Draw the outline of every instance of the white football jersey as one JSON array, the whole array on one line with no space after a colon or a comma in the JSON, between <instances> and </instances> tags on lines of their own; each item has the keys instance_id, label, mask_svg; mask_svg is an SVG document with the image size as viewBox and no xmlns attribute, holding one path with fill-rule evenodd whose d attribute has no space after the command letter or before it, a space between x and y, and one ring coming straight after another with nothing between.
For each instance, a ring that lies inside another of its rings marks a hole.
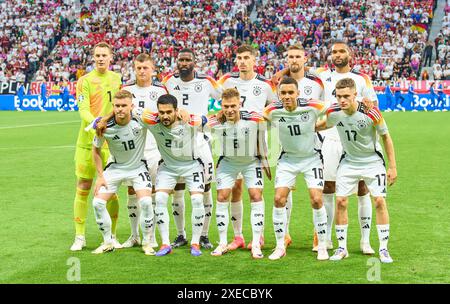
<instances>
[{"instance_id":1,"label":"white football jersey","mask_svg":"<svg viewBox=\"0 0 450 304\"><path fill-rule=\"evenodd\" d=\"M224 75L218 82L223 89L236 88L239 92L241 96L241 110L252 112L262 113L266 105L278 100L276 94L276 87L262 76L258 74L251 80L244 80L240 78L239 73L230 73Z\"/></svg>"},{"instance_id":2,"label":"white football jersey","mask_svg":"<svg viewBox=\"0 0 450 304\"><path fill-rule=\"evenodd\" d=\"M357 100L360 101L365 97L370 99L370 100L378 102L377 96L370 79L367 75L352 70L346 73L339 73L334 69L319 68L312 72L319 77L323 83L324 87L324 97L323 99L328 107L337 103L335 95L335 91L336 83L340 80L346 78L350 78L354 80L356 84ZM324 136L329 137L335 140L340 140L336 129L332 128L327 130L319 132Z\"/></svg>"},{"instance_id":3,"label":"white football jersey","mask_svg":"<svg viewBox=\"0 0 450 304\"><path fill-rule=\"evenodd\" d=\"M179 74L170 74L164 78L163 83L169 93L177 98L178 103L178 107L196 115L201 115L205 116L208 114L209 102L210 98L217 99L221 99L221 91L216 81L211 77L195 73L194 79L188 82L184 82L180 77Z\"/></svg>"},{"instance_id":4,"label":"white football jersey","mask_svg":"<svg viewBox=\"0 0 450 304\"><path fill-rule=\"evenodd\" d=\"M147 87L141 87L136 84L122 88L128 91L133 94L133 103L135 108L148 109L153 112L158 112L157 106L157 102L158 98L162 95L167 94L167 90L165 88L161 83L154 81L151 86ZM157 146L154 138L150 131L148 131L147 138L145 146L145 151L150 152L157 151Z\"/></svg>"},{"instance_id":5,"label":"white football jersey","mask_svg":"<svg viewBox=\"0 0 450 304\"><path fill-rule=\"evenodd\" d=\"M327 110L327 126L336 126L344 151L344 156L347 160L358 163L365 164L383 159L382 149L378 139L377 132L381 135L388 134L388 129L380 111L376 108L373 108L366 114L362 111L360 106L356 112L351 115L346 114L339 106L335 105Z\"/></svg>"},{"instance_id":6,"label":"white football jersey","mask_svg":"<svg viewBox=\"0 0 450 304\"><path fill-rule=\"evenodd\" d=\"M94 137L93 143L95 147L99 148L103 145L105 140L107 141L110 152L112 158L108 165L109 166L119 169L128 170L133 170L138 168L142 165L144 157L144 150L147 132L143 124L133 117L126 126L121 126L117 124L114 117L107 122L107 127L103 137Z\"/></svg>"},{"instance_id":7,"label":"white football jersey","mask_svg":"<svg viewBox=\"0 0 450 304\"><path fill-rule=\"evenodd\" d=\"M219 156L235 163L246 163L253 162L258 154L258 136L261 136L258 131L264 131L265 129L260 129L264 120L261 114L254 112L240 111L240 120L236 123L232 123L228 122L220 123L217 119L215 115L208 118L208 122L206 126L211 129L211 132L216 140L215 142L214 151L218 150L218 154Z\"/></svg>"},{"instance_id":8,"label":"white football jersey","mask_svg":"<svg viewBox=\"0 0 450 304\"><path fill-rule=\"evenodd\" d=\"M302 101L306 101L311 99L318 100L323 100L324 88L323 84L320 78L308 73L305 73L304 77L298 81L299 99Z\"/></svg>"},{"instance_id":9,"label":"white football jersey","mask_svg":"<svg viewBox=\"0 0 450 304\"><path fill-rule=\"evenodd\" d=\"M311 100L307 101L299 101L296 109L291 112L287 111L280 102L273 103L266 107L264 111L264 117L277 127L279 139L282 149L282 153L286 153L294 157L308 157L313 155L318 152L315 149L316 141L315 128L316 122L319 116L324 113L326 108L323 102L316 100Z\"/></svg>"},{"instance_id":10,"label":"white football jersey","mask_svg":"<svg viewBox=\"0 0 450 304\"><path fill-rule=\"evenodd\" d=\"M199 150L197 142L197 136L203 120L202 116L191 115L191 120L189 123L185 124L178 121L170 128L166 127L160 122L158 113L151 112L150 110L146 109L135 111L134 114L139 120L143 122L153 135L155 139L162 158L166 166L175 170L182 167L183 168L191 167L198 164L199 154Z\"/></svg>"}]
</instances>

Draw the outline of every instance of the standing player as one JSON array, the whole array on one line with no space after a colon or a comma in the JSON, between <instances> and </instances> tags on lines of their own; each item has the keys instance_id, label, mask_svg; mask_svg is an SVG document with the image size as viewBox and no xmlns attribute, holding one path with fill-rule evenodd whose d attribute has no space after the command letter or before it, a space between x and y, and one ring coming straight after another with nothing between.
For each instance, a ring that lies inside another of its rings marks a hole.
<instances>
[{"instance_id":1,"label":"standing player","mask_svg":"<svg viewBox=\"0 0 450 304\"><path fill-rule=\"evenodd\" d=\"M39 107L42 112L46 112L45 107L47 103L47 87L45 82L42 82L41 86L40 87L40 94L42 102L41 103L40 107Z\"/></svg>"},{"instance_id":2,"label":"standing player","mask_svg":"<svg viewBox=\"0 0 450 304\"><path fill-rule=\"evenodd\" d=\"M241 100L241 110L258 113L262 114L265 106L277 99L274 87L272 83L254 71L256 63L255 51L250 45L241 45L236 51L236 63L240 73L233 73L224 75L218 82L224 89L235 88L239 91ZM232 191L231 202L231 220L235 236L233 242L229 244L229 250L234 250L245 247L245 242L242 231L243 206L242 199L242 177L239 176ZM249 242L248 247L250 249L253 242ZM263 233L260 242L263 246Z\"/></svg>"},{"instance_id":3,"label":"standing player","mask_svg":"<svg viewBox=\"0 0 450 304\"><path fill-rule=\"evenodd\" d=\"M200 75L194 71L195 63L195 53L190 49L181 49L178 55L177 62L178 73L171 74L164 78L163 83L169 93L177 98L178 102L178 108L183 109L193 114L207 116L210 98L220 99L220 90L215 80L208 76ZM210 183L212 182L214 165L210 147L208 143L209 139L208 134L204 134L198 137L198 145L200 149L200 157L203 163L205 170L205 191L204 196L205 216L205 220L200 241L201 246L209 250L213 247L209 240L208 235L212 213L213 205L212 195ZM185 226L184 183L180 183L175 188L172 205L174 218L177 229L177 236L172 245L174 247L179 247L187 244Z\"/></svg>"},{"instance_id":4,"label":"standing player","mask_svg":"<svg viewBox=\"0 0 450 304\"><path fill-rule=\"evenodd\" d=\"M68 85L66 82L62 82L61 80L60 89L60 96L62 100L62 103L61 106L56 110L61 111L65 111L65 107L70 108L68 103L69 101L69 92ZM69 110L73 111L73 107Z\"/></svg>"},{"instance_id":5,"label":"standing player","mask_svg":"<svg viewBox=\"0 0 450 304\"><path fill-rule=\"evenodd\" d=\"M17 95L19 102L19 106L15 109L20 112L23 112L22 106L25 93L25 91L24 84L20 84L20 86L17 91Z\"/></svg>"},{"instance_id":6,"label":"standing player","mask_svg":"<svg viewBox=\"0 0 450 304\"><path fill-rule=\"evenodd\" d=\"M107 44L102 42L93 47L93 55L95 66L94 70L80 78L77 83L77 94L79 111L81 119L81 124L77 142L77 146L75 154L75 161L77 181L77 186L74 204L74 217L76 232L75 240L71 248L72 251L78 251L85 247L85 224L87 212L87 200L91 189L94 176L96 172L92 157L92 143L94 136L94 131L87 132L84 130L96 117L105 115L112 111L112 97L120 90L121 84L121 75L108 70L110 64L113 56L111 47ZM115 195L108 201L107 208L112 220L112 233L115 237L118 215L118 197ZM106 161L108 153L108 149L105 145L102 150L103 155L102 159ZM115 248L121 248L120 244L114 237L113 241Z\"/></svg>"},{"instance_id":7,"label":"standing player","mask_svg":"<svg viewBox=\"0 0 450 304\"><path fill-rule=\"evenodd\" d=\"M139 115L139 119L143 121L154 136L163 161L159 166L156 179L156 206L155 213L156 219L162 240L162 246L155 256L163 256L172 252L169 237L169 217L167 207L168 196L173 190L179 179L183 177L191 194L192 212L191 220L192 224L191 255L198 256L202 254L199 243L204 224L205 210L203 203L203 193L205 188L204 181L204 170L198 155L197 141L197 137L202 135L198 132L202 125L204 116L191 115L188 123L182 123L178 118L177 99L172 95L166 94L159 97L157 103L158 109L158 113L154 113L146 109Z\"/></svg>"},{"instance_id":8,"label":"standing player","mask_svg":"<svg viewBox=\"0 0 450 304\"><path fill-rule=\"evenodd\" d=\"M395 84L395 87L396 89L394 93L395 101L394 111L399 111L399 109L405 112L405 108L403 107L403 103L405 100L401 91L400 81Z\"/></svg>"},{"instance_id":9,"label":"standing player","mask_svg":"<svg viewBox=\"0 0 450 304\"><path fill-rule=\"evenodd\" d=\"M336 217L336 234L340 246L329 260L339 260L348 257L347 244L347 235L348 217L347 212L348 196L352 194L355 186L363 179L375 200L377 229L380 243L379 252L381 263L393 263L387 248L389 236L389 217L385 199L387 190L385 186L394 184L397 177L395 154L392 140L389 134L387 126L380 111L375 107L366 114L361 111L356 99L357 95L356 84L352 78L344 78L336 83L336 97L339 103L328 110L326 123L327 127L336 126L345 152L337 172L336 185L337 208ZM389 168L386 172L382 149L378 141L378 135L381 136L389 162Z\"/></svg>"},{"instance_id":10,"label":"standing player","mask_svg":"<svg viewBox=\"0 0 450 304\"><path fill-rule=\"evenodd\" d=\"M150 244L151 231L154 225L154 215L151 194L152 186L147 166L143 158L147 132L143 124L131 117L132 103L132 93L123 90L114 95L113 104L114 117L108 121L103 137L94 136L93 147L93 156L97 172L97 178L95 186L93 204L96 221L103 236L103 244L92 252L98 254L114 250L114 246L111 227L111 218L106 209L106 202L116 194L122 182L131 183L141 208L139 219L143 233L142 249L146 255L156 255ZM105 141L107 142L112 158L103 170L102 147Z\"/></svg>"},{"instance_id":11,"label":"standing player","mask_svg":"<svg viewBox=\"0 0 450 304\"><path fill-rule=\"evenodd\" d=\"M163 85L153 80L154 66L154 62L150 56L146 54L139 54L134 61L134 71L136 75L136 84L123 89L132 93L134 108L148 109L153 112L158 112L156 103L159 97L167 93ZM128 189L128 204L127 204L132 234L126 242L121 245L125 248L132 247L136 245L140 245L139 222L140 207L137 201L137 196L131 185ZM148 131L147 138L145 145L144 156L148 166L153 185L155 185L156 174L159 162L161 158L153 135ZM150 243L153 248L158 246L155 236L155 226L153 226ZM153 193L152 198L153 203L156 203L155 198Z\"/></svg>"},{"instance_id":12,"label":"standing player","mask_svg":"<svg viewBox=\"0 0 450 304\"><path fill-rule=\"evenodd\" d=\"M395 103L394 95L391 88L389 84L386 84L385 88L385 92L386 106L385 112L390 112L394 109L392 109L395 104Z\"/></svg>"},{"instance_id":13,"label":"standing player","mask_svg":"<svg viewBox=\"0 0 450 304\"><path fill-rule=\"evenodd\" d=\"M255 112L240 111L240 95L236 88L225 89L222 95L222 112L226 121L222 122L215 116L209 117L207 126L212 129L212 133L218 140L219 153L220 157L217 166L217 195L216 218L220 239L219 245L211 254L219 257L228 251L227 236L229 217L228 209L232 190L239 173L244 176L251 203L251 222L253 238L253 242L251 250L253 259L263 259L260 243L264 225L264 203L262 199L262 193L264 182L261 160L258 152L264 149L258 149L260 143L264 146L264 131L260 124L265 121L262 116Z\"/></svg>"},{"instance_id":14,"label":"standing player","mask_svg":"<svg viewBox=\"0 0 450 304\"><path fill-rule=\"evenodd\" d=\"M269 121L278 126L280 142L282 147L282 151L277 166L275 185L275 193L273 213L273 222L276 238L276 248L268 259L275 260L282 258L286 253L285 237L287 216L285 207L287 198L291 190L295 185L297 176L303 174L308 187L313 211L313 221L319 239L317 260L325 260L329 258L327 251L327 215L322 200L322 190L324 185L323 176L323 166L320 153L315 148L315 129L316 121L325 109L324 103L316 100L299 100L298 82L292 78L288 77L281 80L279 87L279 97L281 101L269 105L264 111L264 117Z\"/></svg>"},{"instance_id":15,"label":"standing player","mask_svg":"<svg viewBox=\"0 0 450 304\"><path fill-rule=\"evenodd\" d=\"M323 100L323 95L324 87L322 81L317 77L305 71L305 64L307 61L304 48L300 45L293 45L288 48L287 55L287 63L288 67L284 74L296 80L298 84L299 98L301 101L305 102L311 99L316 100ZM291 245L292 241L289 231L289 225L292 212L292 191L290 191L286 203L286 209L287 215L286 226L285 243L286 247ZM328 249L332 249L331 239L328 245ZM331 238L331 234L327 236Z\"/></svg>"},{"instance_id":16,"label":"standing player","mask_svg":"<svg viewBox=\"0 0 450 304\"><path fill-rule=\"evenodd\" d=\"M341 41L333 42L331 51L332 62L336 69L328 69L320 68L315 71L324 84L324 99L326 103L332 104L336 103L335 86L340 79L347 78L352 78L356 84L357 99L361 100L366 99L373 102L377 105L378 101L372 83L367 75L352 70L350 66L351 54L350 49L346 43ZM336 175L337 169L342 152L342 145L335 127L320 133L324 138L322 150L324 165L324 176L325 184L323 194L323 199L325 207L327 211L328 221L327 229L330 243L331 241L331 232L334 215L335 207L334 197L336 184ZM375 254L370 245L370 231L372 216L372 208L370 196L367 187L362 180L358 186L358 213L361 232L360 249L365 254ZM315 239L313 250L317 248L316 237Z\"/></svg>"}]
</instances>

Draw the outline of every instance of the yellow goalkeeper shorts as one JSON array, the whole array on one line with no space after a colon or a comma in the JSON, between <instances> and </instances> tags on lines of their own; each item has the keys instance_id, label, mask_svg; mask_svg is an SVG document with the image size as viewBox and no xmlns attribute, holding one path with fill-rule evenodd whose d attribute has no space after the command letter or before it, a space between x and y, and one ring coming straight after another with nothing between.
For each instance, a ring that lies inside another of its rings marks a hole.
<instances>
[{"instance_id":1,"label":"yellow goalkeeper shorts","mask_svg":"<svg viewBox=\"0 0 450 304\"><path fill-rule=\"evenodd\" d=\"M80 147L76 147L75 156L75 165L76 169L75 173L78 178L87 179L91 180L95 178L96 172L95 164L93 160L93 155L92 149L88 149ZM105 166L109 157L109 149L105 147L102 151L103 166Z\"/></svg>"}]
</instances>

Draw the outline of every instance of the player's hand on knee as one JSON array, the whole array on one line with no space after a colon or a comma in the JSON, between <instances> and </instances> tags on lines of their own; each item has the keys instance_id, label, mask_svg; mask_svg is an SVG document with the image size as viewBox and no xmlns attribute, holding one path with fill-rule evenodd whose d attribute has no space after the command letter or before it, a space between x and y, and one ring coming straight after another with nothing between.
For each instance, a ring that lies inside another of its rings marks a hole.
<instances>
[{"instance_id":1,"label":"player's hand on knee","mask_svg":"<svg viewBox=\"0 0 450 304\"><path fill-rule=\"evenodd\" d=\"M389 168L387 172L388 185L390 186L394 184L397 178L397 173L396 168Z\"/></svg>"},{"instance_id":2,"label":"player's hand on knee","mask_svg":"<svg viewBox=\"0 0 450 304\"><path fill-rule=\"evenodd\" d=\"M94 195L97 195L99 190L100 190L101 187L105 187L105 189L108 189L106 182L104 178L105 177L97 177L96 183L95 184Z\"/></svg>"}]
</instances>

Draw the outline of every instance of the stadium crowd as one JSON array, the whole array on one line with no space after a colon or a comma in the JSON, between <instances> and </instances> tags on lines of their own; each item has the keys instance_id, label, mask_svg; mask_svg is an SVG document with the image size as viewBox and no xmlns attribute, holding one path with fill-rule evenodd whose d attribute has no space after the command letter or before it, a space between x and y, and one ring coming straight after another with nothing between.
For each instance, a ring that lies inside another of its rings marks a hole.
<instances>
[{"instance_id":1,"label":"stadium crowd","mask_svg":"<svg viewBox=\"0 0 450 304\"><path fill-rule=\"evenodd\" d=\"M433 66L434 79L439 80L450 80L450 1L447 2L445 9L445 15L442 21L442 27L439 33L434 42L436 51L436 60Z\"/></svg>"},{"instance_id":2,"label":"stadium crowd","mask_svg":"<svg viewBox=\"0 0 450 304\"><path fill-rule=\"evenodd\" d=\"M142 52L151 53L159 69L158 73L163 76L175 69L174 59L178 50L185 47L194 48L197 53L198 71L217 77L234 69L233 51L242 43L250 43L259 53L256 71L268 77L284 67L283 54L289 45L299 42L305 46L310 58L309 66L330 66L329 44L333 40L346 40L352 47L355 53L354 67L369 75L373 79L418 79L428 36L427 26L431 23L435 1L391 0L372 1L336 0L319 1L315 0L271 0L262 5L260 1L250 0L226 1L170 0L166 1L154 0L111 1L101 0L93 1L79 14L60 1L32 1L8 0L1 4L0 22L2 26L0 32L1 53L0 62L0 80L30 81L34 74L35 80L60 81L64 79L73 81L93 69L90 48L102 40L113 44L115 52L114 70L122 73L124 84L136 81L132 72L131 58ZM442 79L448 66L449 6L446 7L447 15L444 19L441 38L436 44L439 54L435 67L442 70ZM256 3L256 18L249 17Z\"/></svg>"}]
</instances>

